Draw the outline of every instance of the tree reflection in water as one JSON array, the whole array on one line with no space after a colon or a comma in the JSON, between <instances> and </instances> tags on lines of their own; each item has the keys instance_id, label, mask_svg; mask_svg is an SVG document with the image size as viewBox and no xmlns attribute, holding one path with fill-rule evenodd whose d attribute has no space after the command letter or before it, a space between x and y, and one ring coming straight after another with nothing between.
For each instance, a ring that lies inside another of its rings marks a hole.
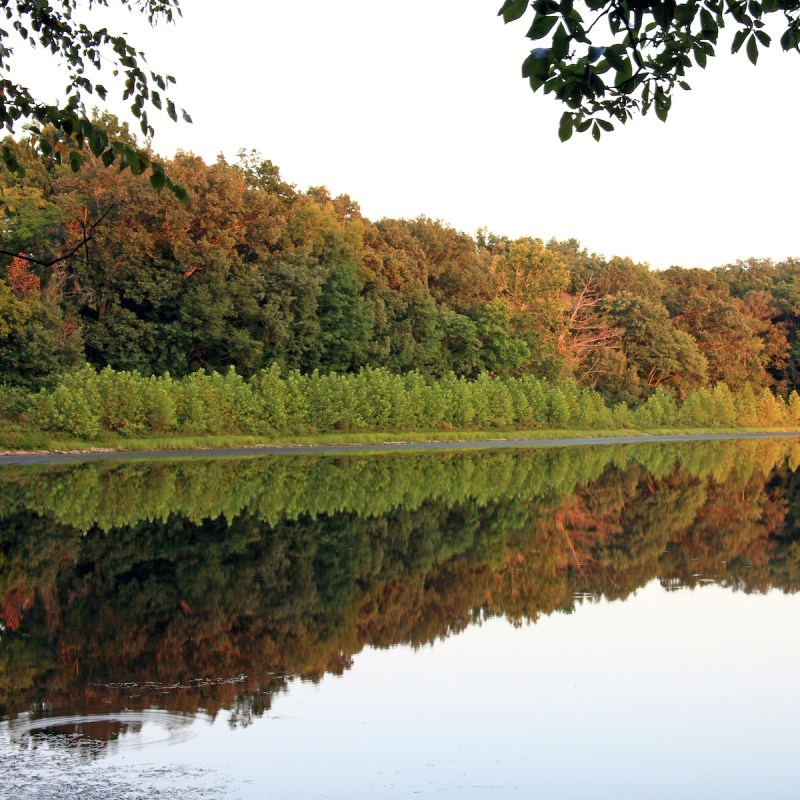
<instances>
[{"instance_id":1,"label":"tree reflection in water","mask_svg":"<svg viewBox=\"0 0 800 800\"><path fill-rule=\"evenodd\" d=\"M34 710L34 716L107 714L158 708L170 713L229 712L230 724L243 727L270 708L271 699L295 677L316 681L327 673L341 674L363 646L423 645L495 614L520 624L600 598L621 599L656 578L667 588L692 587L711 581L745 592L796 591L800 584L797 472L800 447L794 440L692 444L338 458L253 459L82 465L51 469L4 468L0 473L0 614L4 628L0 646L0 716ZM109 740L119 736L120 723L108 718Z\"/></svg>"}]
</instances>

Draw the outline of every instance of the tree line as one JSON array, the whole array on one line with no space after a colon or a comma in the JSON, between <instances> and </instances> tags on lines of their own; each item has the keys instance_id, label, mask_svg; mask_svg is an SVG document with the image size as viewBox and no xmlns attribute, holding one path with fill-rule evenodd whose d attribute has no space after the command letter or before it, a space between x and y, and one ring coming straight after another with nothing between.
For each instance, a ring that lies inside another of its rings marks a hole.
<instances>
[{"instance_id":1,"label":"tree line","mask_svg":"<svg viewBox=\"0 0 800 800\"><path fill-rule=\"evenodd\" d=\"M231 367L226 374L198 371L178 380L168 375L144 377L136 372L118 372L108 367L97 373L89 366L65 375L53 390L42 389L36 394L11 397L27 423L38 431L60 432L87 440L111 432L123 436L152 435L258 435L264 437L325 434L336 432L372 432L487 429L529 430L533 428L595 430L718 427L775 427L800 425L800 395L793 389L786 402L765 387L757 394L748 382L735 394L725 383L694 389L680 402L661 387L633 410L625 401L609 406L598 391L581 386L573 379L555 382L526 375L519 377L493 377L484 372L472 381L450 373L436 381L429 381L417 371L399 375L382 368L362 368L356 373L312 373L306 376L295 369L284 375L276 364L246 380ZM6 402L7 414L13 413L14 402Z\"/></svg>"},{"instance_id":2,"label":"tree line","mask_svg":"<svg viewBox=\"0 0 800 800\"><path fill-rule=\"evenodd\" d=\"M33 157L23 141L5 140L25 174L0 169L3 214L0 265L0 384L28 391L54 387L60 377L84 365L174 378L233 369L246 380L276 363L284 373L355 373L367 367L397 374L416 372L427 379L530 376L553 381L574 380L578 386L599 391L608 402L638 406L661 388L677 398L724 381L734 393L750 383L756 393L765 387L787 398L800 376L800 260L748 260L707 271L674 267L660 273L624 257L605 258L588 252L577 242L504 237L482 230L472 236L431 218L368 220L348 195L333 196L324 186L301 190L284 180L277 166L255 153L242 151L234 164L221 157L212 165L187 152L163 161L171 176L187 189L187 203L154 191L145 176L107 168L87 148L79 171ZM94 119L115 137L139 146L126 127L107 115Z\"/></svg>"}]
</instances>

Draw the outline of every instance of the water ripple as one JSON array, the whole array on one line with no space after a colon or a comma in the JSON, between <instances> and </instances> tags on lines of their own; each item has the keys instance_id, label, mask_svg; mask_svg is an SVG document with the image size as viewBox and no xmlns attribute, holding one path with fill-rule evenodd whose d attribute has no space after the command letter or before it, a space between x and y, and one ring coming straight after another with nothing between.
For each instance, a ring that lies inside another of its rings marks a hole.
<instances>
[{"instance_id":1,"label":"water ripple","mask_svg":"<svg viewBox=\"0 0 800 800\"><path fill-rule=\"evenodd\" d=\"M82 747L89 743L104 743L115 739L115 749L139 749L165 743L175 744L188 740L197 734L190 728L198 717L153 709L100 714L72 715L45 717L34 717L23 715L9 721L9 734L12 742L21 744L32 737L38 740L67 747Z\"/></svg>"}]
</instances>

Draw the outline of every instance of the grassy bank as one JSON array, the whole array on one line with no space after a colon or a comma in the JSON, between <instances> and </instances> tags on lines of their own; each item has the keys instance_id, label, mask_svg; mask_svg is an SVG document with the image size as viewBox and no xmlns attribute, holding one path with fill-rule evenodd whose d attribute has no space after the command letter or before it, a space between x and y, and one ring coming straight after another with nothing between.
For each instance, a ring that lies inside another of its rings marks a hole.
<instances>
[{"instance_id":1,"label":"grassy bank","mask_svg":"<svg viewBox=\"0 0 800 800\"><path fill-rule=\"evenodd\" d=\"M225 448L267 448L324 446L373 445L377 447L388 443L467 442L484 443L494 441L522 440L538 441L579 438L589 440L610 437L622 437L686 435L727 435L757 433L783 433L800 434L800 427L783 425L776 427L669 427L630 429L593 429L478 430L424 431L368 433L337 433L271 437L256 435L146 436L133 438L110 433L91 439L50 435L45 433L19 430L0 430L0 453L32 452L37 453L62 453L95 451L136 452L218 449Z\"/></svg>"}]
</instances>

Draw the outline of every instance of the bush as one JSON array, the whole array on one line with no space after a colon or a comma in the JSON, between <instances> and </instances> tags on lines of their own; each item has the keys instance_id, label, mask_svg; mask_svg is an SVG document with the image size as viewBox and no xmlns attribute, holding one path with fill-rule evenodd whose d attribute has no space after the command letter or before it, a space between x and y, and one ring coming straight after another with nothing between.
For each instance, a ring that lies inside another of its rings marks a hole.
<instances>
[{"instance_id":1,"label":"bush","mask_svg":"<svg viewBox=\"0 0 800 800\"><path fill-rule=\"evenodd\" d=\"M36 428L47 431L61 432L81 438L92 439L99 435L101 428L99 416L91 406L85 394L74 390L67 385L61 384L51 391L41 390L33 399L28 411L30 423Z\"/></svg>"},{"instance_id":2,"label":"bush","mask_svg":"<svg viewBox=\"0 0 800 800\"><path fill-rule=\"evenodd\" d=\"M26 413L31 403L32 396L29 390L23 387L4 384L0 384L0 418L9 421L17 421L22 414Z\"/></svg>"},{"instance_id":3,"label":"bush","mask_svg":"<svg viewBox=\"0 0 800 800\"><path fill-rule=\"evenodd\" d=\"M637 426L647 428L675 425L679 418L678 411L673 397L660 386L646 401L633 412L633 418Z\"/></svg>"},{"instance_id":4,"label":"bush","mask_svg":"<svg viewBox=\"0 0 800 800\"><path fill-rule=\"evenodd\" d=\"M599 393L569 380L555 384L528 376L517 379L493 377L483 372L472 382L449 373L436 383L415 372L399 375L384 369L366 368L355 374L282 372L276 364L246 381L231 368L225 374L196 372L176 381L169 376L144 378L136 372L115 371L109 367L98 373L88 366L63 377L55 389L30 397L21 390L0 386L0 413L11 417L27 407L31 424L41 429L90 438L105 430L126 434L182 432L188 434L301 434L313 432L403 430L478 427L483 428L549 426L554 428L657 427L679 424L688 426L771 425L800 422L800 396L793 391L788 406L765 388L757 395L748 384L734 396L725 384L693 391L678 409L672 395L660 388L633 412L623 402L610 410Z\"/></svg>"}]
</instances>

